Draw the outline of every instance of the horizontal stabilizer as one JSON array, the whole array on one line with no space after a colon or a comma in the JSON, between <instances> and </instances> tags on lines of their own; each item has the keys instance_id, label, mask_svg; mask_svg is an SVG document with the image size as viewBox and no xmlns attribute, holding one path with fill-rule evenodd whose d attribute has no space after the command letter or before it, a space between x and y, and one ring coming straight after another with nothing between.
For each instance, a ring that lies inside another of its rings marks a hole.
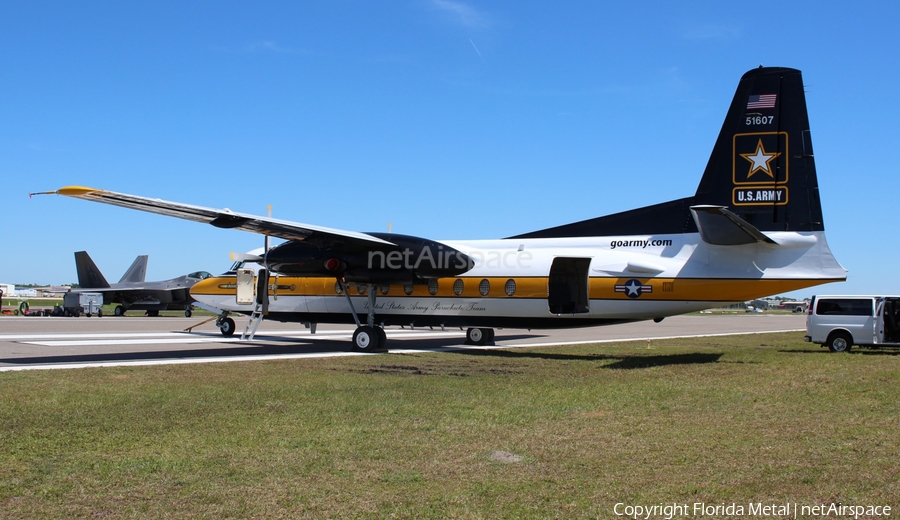
<instances>
[{"instance_id":1,"label":"horizontal stabilizer","mask_svg":"<svg viewBox=\"0 0 900 520\"><path fill-rule=\"evenodd\" d=\"M733 212L722 206L704 205L700 206L692 206L690 209L702 239L709 244L720 245L735 245L748 244L756 242L764 242L777 245L775 241L765 235L758 229Z\"/></svg>"}]
</instances>

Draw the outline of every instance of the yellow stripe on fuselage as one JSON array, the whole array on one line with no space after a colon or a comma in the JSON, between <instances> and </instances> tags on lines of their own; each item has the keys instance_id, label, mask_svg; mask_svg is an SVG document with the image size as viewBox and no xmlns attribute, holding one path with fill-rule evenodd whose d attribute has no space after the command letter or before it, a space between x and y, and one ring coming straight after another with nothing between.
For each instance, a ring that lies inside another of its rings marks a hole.
<instances>
[{"instance_id":1,"label":"yellow stripe on fuselage","mask_svg":"<svg viewBox=\"0 0 900 520\"><path fill-rule=\"evenodd\" d=\"M742 301L801 289L840 280L824 279L706 279L591 277L589 281L589 298L593 300L703 301ZM437 291L432 295L427 285L414 285L410 294L406 293L403 285L376 286L379 296L426 298L430 297L451 298L512 298L543 299L548 297L549 278L545 277L508 278L504 277L461 277L439 279ZM337 289L335 280L331 278L285 277L270 277L269 292L270 296L342 296ZM196 283L190 292L195 295L235 295L235 277L213 277ZM351 296L366 295L366 284L348 283L347 288ZM637 296L624 287L632 280L637 280L644 287ZM506 292L506 286L509 280L515 281L515 293L509 297ZM490 286L489 291L484 296L480 289L483 280L487 280ZM454 291L455 280L462 280L463 286L460 295Z\"/></svg>"}]
</instances>

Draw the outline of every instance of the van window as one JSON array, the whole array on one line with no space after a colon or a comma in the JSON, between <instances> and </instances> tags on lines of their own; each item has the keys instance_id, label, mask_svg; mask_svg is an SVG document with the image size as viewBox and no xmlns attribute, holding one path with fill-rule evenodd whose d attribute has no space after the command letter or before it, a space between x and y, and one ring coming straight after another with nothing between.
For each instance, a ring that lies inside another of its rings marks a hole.
<instances>
[{"instance_id":1,"label":"van window","mask_svg":"<svg viewBox=\"0 0 900 520\"><path fill-rule=\"evenodd\" d=\"M842 315L873 316L873 303L871 299L822 299L817 302L816 309L816 314L821 315Z\"/></svg>"}]
</instances>

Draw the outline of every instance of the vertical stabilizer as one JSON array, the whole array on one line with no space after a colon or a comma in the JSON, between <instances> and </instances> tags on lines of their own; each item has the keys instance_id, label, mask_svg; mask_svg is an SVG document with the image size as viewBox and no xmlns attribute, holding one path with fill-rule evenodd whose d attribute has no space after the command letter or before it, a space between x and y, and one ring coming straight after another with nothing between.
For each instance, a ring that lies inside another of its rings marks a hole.
<instances>
[{"instance_id":1,"label":"vertical stabilizer","mask_svg":"<svg viewBox=\"0 0 900 520\"><path fill-rule=\"evenodd\" d=\"M699 231L706 242L724 245L767 241L761 232L811 232L824 230L804 89L800 70L778 67L760 67L743 74L699 185L694 196L516 236L510 238L536 238L691 233Z\"/></svg>"},{"instance_id":2,"label":"vertical stabilizer","mask_svg":"<svg viewBox=\"0 0 900 520\"><path fill-rule=\"evenodd\" d=\"M778 67L761 67L748 72L742 77L693 201L694 206L724 206L759 231L820 231L824 229L803 84L800 70Z\"/></svg>"},{"instance_id":3,"label":"vertical stabilizer","mask_svg":"<svg viewBox=\"0 0 900 520\"><path fill-rule=\"evenodd\" d=\"M139 255L134 261L119 281L118 283L143 283L145 279L148 261L148 255Z\"/></svg>"},{"instance_id":4,"label":"vertical stabilizer","mask_svg":"<svg viewBox=\"0 0 900 520\"><path fill-rule=\"evenodd\" d=\"M75 252L76 268L77 272L79 287L88 289L109 288L109 284L96 265L86 251Z\"/></svg>"}]
</instances>

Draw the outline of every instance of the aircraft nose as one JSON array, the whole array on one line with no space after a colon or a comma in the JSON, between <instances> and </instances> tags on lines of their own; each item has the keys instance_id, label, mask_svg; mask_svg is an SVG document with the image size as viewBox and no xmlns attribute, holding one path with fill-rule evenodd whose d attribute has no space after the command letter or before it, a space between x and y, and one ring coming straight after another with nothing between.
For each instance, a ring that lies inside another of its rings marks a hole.
<instances>
[{"instance_id":1,"label":"aircraft nose","mask_svg":"<svg viewBox=\"0 0 900 520\"><path fill-rule=\"evenodd\" d=\"M227 285L229 281L220 277L209 277L196 283L190 287L189 291L192 297L216 294L220 294L225 292L225 288L221 287L223 285ZM234 279L229 279L232 286L234 285ZM232 293L234 290L232 287Z\"/></svg>"}]
</instances>

